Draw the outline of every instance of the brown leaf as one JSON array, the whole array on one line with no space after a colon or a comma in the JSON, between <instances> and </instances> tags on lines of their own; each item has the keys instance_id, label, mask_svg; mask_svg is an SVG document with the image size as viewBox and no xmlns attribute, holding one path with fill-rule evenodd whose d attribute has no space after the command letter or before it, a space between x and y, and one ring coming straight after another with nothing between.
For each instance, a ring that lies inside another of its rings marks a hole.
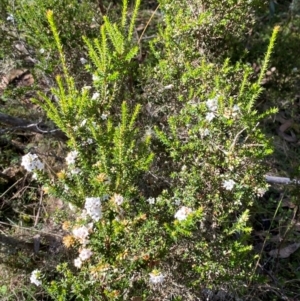
<instances>
[{"instance_id":1,"label":"brown leaf","mask_svg":"<svg viewBox=\"0 0 300 301\"><path fill-rule=\"evenodd\" d=\"M17 80L23 75L29 71L26 69L11 69L6 75L8 79L9 83L10 83L15 80Z\"/></svg>"},{"instance_id":2,"label":"brown leaf","mask_svg":"<svg viewBox=\"0 0 300 301\"><path fill-rule=\"evenodd\" d=\"M287 258L292 254L297 251L297 250L300 246L300 243L294 243L284 248L271 250L269 253L269 255L275 258Z\"/></svg>"},{"instance_id":3,"label":"brown leaf","mask_svg":"<svg viewBox=\"0 0 300 301\"><path fill-rule=\"evenodd\" d=\"M288 119L290 120L286 120L280 127L279 130L282 132L284 132L293 125L294 122L293 119Z\"/></svg>"},{"instance_id":4,"label":"brown leaf","mask_svg":"<svg viewBox=\"0 0 300 301\"><path fill-rule=\"evenodd\" d=\"M31 86L34 82L34 78L33 78L32 74L28 73L26 74L24 74L20 79L17 84L17 86Z\"/></svg>"}]
</instances>

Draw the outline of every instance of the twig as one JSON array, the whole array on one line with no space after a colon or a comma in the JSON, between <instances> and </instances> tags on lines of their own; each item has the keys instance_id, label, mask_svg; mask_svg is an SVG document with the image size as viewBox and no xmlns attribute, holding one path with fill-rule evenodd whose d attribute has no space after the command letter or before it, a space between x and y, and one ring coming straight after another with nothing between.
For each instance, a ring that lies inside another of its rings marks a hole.
<instances>
[{"instance_id":1,"label":"twig","mask_svg":"<svg viewBox=\"0 0 300 301\"><path fill-rule=\"evenodd\" d=\"M300 184L300 181L298 180L292 180L289 178L285 177L281 177L265 175L265 178L266 182L274 184Z\"/></svg>"},{"instance_id":2,"label":"twig","mask_svg":"<svg viewBox=\"0 0 300 301\"><path fill-rule=\"evenodd\" d=\"M48 232L38 229L31 228L20 226L12 222L10 223L8 223L0 221L0 224L14 227L21 229L27 230L29 231L33 231L44 234L49 235L51 235L61 238L64 236L62 235L60 235L52 232Z\"/></svg>"},{"instance_id":3,"label":"twig","mask_svg":"<svg viewBox=\"0 0 300 301\"><path fill-rule=\"evenodd\" d=\"M0 195L0 199L9 191L21 181L23 180L23 177L19 179L12 185L4 192Z\"/></svg>"},{"instance_id":4,"label":"twig","mask_svg":"<svg viewBox=\"0 0 300 301\"><path fill-rule=\"evenodd\" d=\"M103 4L102 0L98 0L98 5L102 15L105 16L106 14L106 10Z\"/></svg>"},{"instance_id":5,"label":"twig","mask_svg":"<svg viewBox=\"0 0 300 301\"><path fill-rule=\"evenodd\" d=\"M39 122L37 123L8 115L0 112L0 123L2 123L13 126L12 128L4 129L0 129L0 134L8 131L21 130L26 130L38 133L47 134L52 134L57 137L60 138L65 139L67 138L65 134L59 129L49 130L43 130L39 127L47 127L44 124Z\"/></svg>"},{"instance_id":6,"label":"twig","mask_svg":"<svg viewBox=\"0 0 300 301\"><path fill-rule=\"evenodd\" d=\"M152 14L143 30L143 32L142 32L140 37L138 41L138 45L139 44L145 32L154 16L158 9L160 5L160 3L156 8Z\"/></svg>"}]
</instances>

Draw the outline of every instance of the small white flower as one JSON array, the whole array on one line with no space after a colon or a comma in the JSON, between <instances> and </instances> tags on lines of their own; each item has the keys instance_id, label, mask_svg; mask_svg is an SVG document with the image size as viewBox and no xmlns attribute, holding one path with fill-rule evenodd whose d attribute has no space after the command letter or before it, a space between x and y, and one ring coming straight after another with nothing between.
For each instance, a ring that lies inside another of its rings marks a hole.
<instances>
[{"instance_id":1,"label":"small white flower","mask_svg":"<svg viewBox=\"0 0 300 301\"><path fill-rule=\"evenodd\" d=\"M45 50L44 48L41 48L39 51L40 54L44 54Z\"/></svg>"},{"instance_id":2,"label":"small white flower","mask_svg":"<svg viewBox=\"0 0 300 301\"><path fill-rule=\"evenodd\" d=\"M230 179L231 180L225 180L223 183L222 187L226 189L227 190L232 190L235 184L235 183L234 181Z\"/></svg>"},{"instance_id":3,"label":"small white flower","mask_svg":"<svg viewBox=\"0 0 300 301\"><path fill-rule=\"evenodd\" d=\"M85 248L81 250L79 256L79 257L81 260L82 261L88 260L93 254L93 252L89 249L85 249Z\"/></svg>"},{"instance_id":4,"label":"small white flower","mask_svg":"<svg viewBox=\"0 0 300 301\"><path fill-rule=\"evenodd\" d=\"M124 200L123 196L118 194L115 194L113 197L115 203L119 206L123 204Z\"/></svg>"},{"instance_id":5,"label":"small white flower","mask_svg":"<svg viewBox=\"0 0 300 301\"><path fill-rule=\"evenodd\" d=\"M87 123L87 119L83 119L81 123L80 122L80 127L84 127L86 124Z\"/></svg>"},{"instance_id":6,"label":"small white flower","mask_svg":"<svg viewBox=\"0 0 300 301\"><path fill-rule=\"evenodd\" d=\"M239 112L240 110L239 106L236 104L235 104L232 109L233 112Z\"/></svg>"},{"instance_id":7,"label":"small white flower","mask_svg":"<svg viewBox=\"0 0 300 301\"><path fill-rule=\"evenodd\" d=\"M43 282L39 280L40 275L40 271L36 269L37 270L32 271L30 279L30 282L36 285L36 286L40 286L42 283Z\"/></svg>"},{"instance_id":8,"label":"small white flower","mask_svg":"<svg viewBox=\"0 0 300 301\"><path fill-rule=\"evenodd\" d=\"M155 198L151 197L152 198L148 198L147 201L150 205L151 205L155 204L155 200L156 202Z\"/></svg>"},{"instance_id":9,"label":"small white flower","mask_svg":"<svg viewBox=\"0 0 300 301\"><path fill-rule=\"evenodd\" d=\"M88 197L90 198L86 198L85 207L87 213L94 221L98 221L102 218L102 214L101 199L98 197Z\"/></svg>"},{"instance_id":10,"label":"small white flower","mask_svg":"<svg viewBox=\"0 0 300 301\"><path fill-rule=\"evenodd\" d=\"M76 228L72 230L73 235L81 244L86 245L88 242L87 237L88 239L89 233L89 228L85 227L86 226L82 226L77 228Z\"/></svg>"},{"instance_id":11,"label":"small white flower","mask_svg":"<svg viewBox=\"0 0 300 301\"><path fill-rule=\"evenodd\" d=\"M100 77L94 74L92 77L92 80L95 81L99 81L100 79Z\"/></svg>"},{"instance_id":12,"label":"small white flower","mask_svg":"<svg viewBox=\"0 0 300 301\"><path fill-rule=\"evenodd\" d=\"M81 169L79 168L74 168L70 169L70 174L73 175L79 174L81 171Z\"/></svg>"},{"instance_id":13,"label":"small white flower","mask_svg":"<svg viewBox=\"0 0 300 301\"><path fill-rule=\"evenodd\" d=\"M170 85L164 86L164 90L169 90L174 88L174 85L172 84L168 84Z\"/></svg>"},{"instance_id":14,"label":"small white flower","mask_svg":"<svg viewBox=\"0 0 300 301\"><path fill-rule=\"evenodd\" d=\"M150 283L155 284L159 284L163 282L165 278L165 276L159 272L155 271L154 270L151 274L150 272L150 280L149 278Z\"/></svg>"},{"instance_id":15,"label":"small white flower","mask_svg":"<svg viewBox=\"0 0 300 301\"><path fill-rule=\"evenodd\" d=\"M44 164L39 160L37 155L35 154L28 153L28 154L23 156L22 158L22 162L21 164L27 171L31 172L35 170L43 170L44 168Z\"/></svg>"},{"instance_id":16,"label":"small white flower","mask_svg":"<svg viewBox=\"0 0 300 301\"><path fill-rule=\"evenodd\" d=\"M187 207L183 206L176 212L174 217L180 221L184 220L186 219L188 215L192 213L192 209L191 209Z\"/></svg>"},{"instance_id":17,"label":"small white flower","mask_svg":"<svg viewBox=\"0 0 300 301\"><path fill-rule=\"evenodd\" d=\"M107 120L108 114L102 114L101 117L102 120Z\"/></svg>"},{"instance_id":18,"label":"small white flower","mask_svg":"<svg viewBox=\"0 0 300 301\"><path fill-rule=\"evenodd\" d=\"M215 114L212 112L208 112L206 115L205 119L210 122L211 121L215 118Z\"/></svg>"},{"instance_id":19,"label":"small white flower","mask_svg":"<svg viewBox=\"0 0 300 301\"><path fill-rule=\"evenodd\" d=\"M100 93L99 92L95 92L92 97L91 99L93 100L97 100L100 96Z\"/></svg>"},{"instance_id":20,"label":"small white flower","mask_svg":"<svg viewBox=\"0 0 300 301\"><path fill-rule=\"evenodd\" d=\"M203 137L205 137L209 135L210 133L209 129L205 128L207 129L200 129L200 135Z\"/></svg>"},{"instance_id":21,"label":"small white flower","mask_svg":"<svg viewBox=\"0 0 300 301\"><path fill-rule=\"evenodd\" d=\"M82 90L89 90L93 87L91 86L84 86L83 85Z\"/></svg>"},{"instance_id":22,"label":"small white flower","mask_svg":"<svg viewBox=\"0 0 300 301\"><path fill-rule=\"evenodd\" d=\"M93 143L93 139L92 138L88 138L86 142L88 145L92 144Z\"/></svg>"},{"instance_id":23,"label":"small white flower","mask_svg":"<svg viewBox=\"0 0 300 301\"><path fill-rule=\"evenodd\" d=\"M82 262L80 258L79 257L75 259L74 262L74 266L80 269L82 265Z\"/></svg>"},{"instance_id":24,"label":"small white flower","mask_svg":"<svg viewBox=\"0 0 300 301\"><path fill-rule=\"evenodd\" d=\"M213 111L217 111L218 107L218 98L216 97L212 99L208 99L206 102L206 105L208 109L208 110Z\"/></svg>"},{"instance_id":25,"label":"small white flower","mask_svg":"<svg viewBox=\"0 0 300 301\"><path fill-rule=\"evenodd\" d=\"M14 22L14 16L12 14L8 14L8 16L6 20L9 21Z\"/></svg>"},{"instance_id":26,"label":"small white flower","mask_svg":"<svg viewBox=\"0 0 300 301\"><path fill-rule=\"evenodd\" d=\"M179 199L175 199L174 202L175 205L178 206L182 203L181 202Z\"/></svg>"},{"instance_id":27,"label":"small white flower","mask_svg":"<svg viewBox=\"0 0 300 301\"><path fill-rule=\"evenodd\" d=\"M83 65L87 63L88 61L84 58L82 58L84 57L80 58L81 65L82 63Z\"/></svg>"},{"instance_id":28,"label":"small white flower","mask_svg":"<svg viewBox=\"0 0 300 301\"><path fill-rule=\"evenodd\" d=\"M78 155L78 151L72 151L70 152L69 152L65 160L66 160L67 164L67 165L74 164L75 164L75 161Z\"/></svg>"}]
</instances>

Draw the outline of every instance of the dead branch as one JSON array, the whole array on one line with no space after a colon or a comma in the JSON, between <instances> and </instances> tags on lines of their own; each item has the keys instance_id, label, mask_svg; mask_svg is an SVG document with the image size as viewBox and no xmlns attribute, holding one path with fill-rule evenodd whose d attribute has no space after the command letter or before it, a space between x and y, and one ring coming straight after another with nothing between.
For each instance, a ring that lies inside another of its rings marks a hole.
<instances>
[{"instance_id":1,"label":"dead branch","mask_svg":"<svg viewBox=\"0 0 300 301\"><path fill-rule=\"evenodd\" d=\"M42 134L50 134L57 138L64 140L68 139L67 138L65 134L60 130L59 129L49 130L47 126L43 123L39 122L35 122L29 121L16 117L11 116L0 112L0 123L12 126L13 127L2 129L0 129L0 134L6 133L12 131L22 130L25 131L29 131Z\"/></svg>"}]
</instances>

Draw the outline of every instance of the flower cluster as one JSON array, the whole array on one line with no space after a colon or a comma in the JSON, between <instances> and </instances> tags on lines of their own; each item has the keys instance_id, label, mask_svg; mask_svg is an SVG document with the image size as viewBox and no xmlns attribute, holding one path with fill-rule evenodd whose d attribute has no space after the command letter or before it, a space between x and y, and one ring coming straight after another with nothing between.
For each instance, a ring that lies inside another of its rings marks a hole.
<instances>
[{"instance_id":1,"label":"flower cluster","mask_svg":"<svg viewBox=\"0 0 300 301\"><path fill-rule=\"evenodd\" d=\"M101 200L99 197L88 197L90 198L86 198L85 207L86 210L88 215L95 221L99 221L102 217L102 213Z\"/></svg>"},{"instance_id":2,"label":"flower cluster","mask_svg":"<svg viewBox=\"0 0 300 301\"><path fill-rule=\"evenodd\" d=\"M88 239L87 238L93 226L92 222L90 225L89 223L89 228L85 226L83 226L73 229L72 233L73 235L81 244L86 245L88 243Z\"/></svg>"},{"instance_id":3,"label":"flower cluster","mask_svg":"<svg viewBox=\"0 0 300 301\"><path fill-rule=\"evenodd\" d=\"M217 111L218 107L218 98L216 97L212 99L208 99L206 102L206 105L209 111Z\"/></svg>"},{"instance_id":4,"label":"flower cluster","mask_svg":"<svg viewBox=\"0 0 300 301\"><path fill-rule=\"evenodd\" d=\"M74 263L75 267L80 268L81 268L81 267L83 263L83 261L85 261L89 259L93 254L93 252L89 249L84 248L82 249L81 249L79 253L79 257L74 260Z\"/></svg>"},{"instance_id":5,"label":"flower cluster","mask_svg":"<svg viewBox=\"0 0 300 301\"><path fill-rule=\"evenodd\" d=\"M74 164L75 164L75 161L78 155L78 151L73 151L69 152L65 160L66 160L67 165Z\"/></svg>"},{"instance_id":6,"label":"flower cluster","mask_svg":"<svg viewBox=\"0 0 300 301\"><path fill-rule=\"evenodd\" d=\"M36 269L37 270L32 271L30 278L30 282L36 285L36 286L40 286L42 284L41 280L39 280L40 275L40 271Z\"/></svg>"},{"instance_id":7,"label":"flower cluster","mask_svg":"<svg viewBox=\"0 0 300 301\"><path fill-rule=\"evenodd\" d=\"M21 164L27 171L31 172L35 170L43 170L44 168L44 164L39 160L37 155L35 154L28 153L28 154L23 156L22 158L22 162Z\"/></svg>"},{"instance_id":8,"label":"flower cluster","mask_svg":"<svg viewBox=\"0 0 300 301\"><path fill-rule=\"evenodd\" d=\"M156 201L155 198L151 197L147 199L147 202L151 205L155 204Z\"/></svg>"},{"instance_id":9,"label":"flower cluster","mask_svg":"<svg viewBox=\"0 0 300 301\"><path fill-rule=\"evenodd\" d=\"M209 112L206 115L206 120L210 122L211 121L215 118L215 112L217 111L218 107L218 97L214 97L216 98L209 99L206 101L206 105Z\"/></svg>"},{"instance_id":10,"label":"flower cluster","mask_svg":"<svg viewBox=\"0 0 300 301\"><path fill-rule=\"evenodd\" d=\"M222 187L226 189L227 190L232 190L235 184L235 183L234 181L230 179L231 180L225 180L223 183Z\"/></svg>"},{"instance_id":11,"label":"flower cluster","mask_svg":"<svg viewBox=\"0 0 300 301\"><path fill-rule=\"evenodd\" d=\"M186 219L188 215L192 213L192 209L191 209L187 207L183 206L176 212L174 217L180 221L182 221Z\"/></svg>"}]
</instances>

